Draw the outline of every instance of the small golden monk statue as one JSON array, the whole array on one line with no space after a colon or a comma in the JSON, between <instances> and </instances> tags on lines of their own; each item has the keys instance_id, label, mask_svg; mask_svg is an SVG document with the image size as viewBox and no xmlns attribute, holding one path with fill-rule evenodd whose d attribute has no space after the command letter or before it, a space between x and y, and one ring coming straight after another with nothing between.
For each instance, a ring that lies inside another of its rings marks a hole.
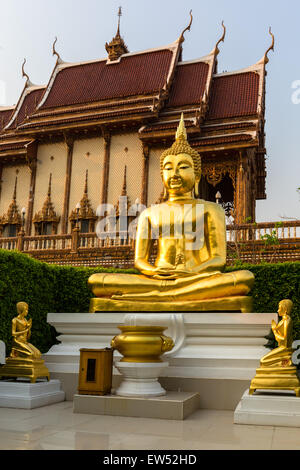
<instances>
[{"instance_id":1,"label":"small golden monk statue","mask_svg":"<svg viewBox=\"0 0 300 470\"><path fill-rule=\"evenodd\" d=\"M260 360L260 366L256 371L256 376L252 379L249 394L253 394L254 391L258 389L285 390L294 390L297 397L300 396L300 382L297 375L297 369L292 362L292 355L293 351L292 346L292 320L290 316L293 305L292 301L288 299L284 299L279 303L278 314L282 319L277 323L272 319L272 328L275 338L279 346L273 349Z\"/></svg>"},{"instance_id":2,"label":"small golden monk statue","mask_svg":"<svg viewBox=\"0 0 300 470\"><path fill-rule=\"evenodd\" d=\"M6 358L6 364L0 368L0 377L15 377L13 378L23 377L30 378L31 383L34 383L38 377L46 377L49 381L49 372L42 359L40 351L28 341L31 335L32 319L27 320L26 317L28 314L28 304L25 302L19 302L16 304L18 316L12 319L12 348L10 357Z\"/></svg>"},{"instance_id":3,"label":"small golden monk statue","mask_svg":"<svg viewBox=\"0 0 300 470\"><path fill-rule=\"evenodd\" d=\"M126 311L234 311L251 312L251 297L247 296L253 286L254 278L253 274L246 270L224 273L226 261L226 235L225 214L223 208L218 204L198 199L198 187L201 175L201 158L197 151L189 145L182 115L174 144L161 154L160 161L161 174L167 199L164 203L152 206L143 211L139 218L136 238L135 259L135 267L142 273L138 275L133 274L97 273L90 277L88 283L96 298L91 299L90 312L109 310ZM149 262L152 247L157 239L157 255L154 266Z\"/></svg>"}]
</instances>

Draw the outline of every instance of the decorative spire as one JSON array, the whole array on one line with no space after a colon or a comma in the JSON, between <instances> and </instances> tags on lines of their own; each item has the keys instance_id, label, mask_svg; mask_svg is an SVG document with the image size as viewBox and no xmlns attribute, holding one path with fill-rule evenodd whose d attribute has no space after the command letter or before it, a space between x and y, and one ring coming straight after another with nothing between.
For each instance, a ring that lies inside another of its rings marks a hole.
<instances>
[{"instance_id":1,"label":"decorative spire","mask_svg":"<svg viewBox=\"0 0 300 470\"><path fill-rule=\"evenodd\" d=\"M88 169L86 169L85 185L84 190L84 195L87 195L88 193Z\"/></svg>"},{"instance_id":2,"label":"decorative spire","mask_svg":"<svg viewBox=\"0 0 300 470\"><path fill-rule=\"evenodd\" d=\"M272 42L270 46L265 53L263 59L264 64L267 64L269 61L268 54L270 50L273 50L274 52L274 44L275 42L274 35L271 30L271 27L269 27L269 34L270 34L272 38Z\"/></svg>"},{"instance_id":3,"label":"decorative spire","mask_svg":"<svg viewBox=\"0 0 300 470\"><path fill-rule=\"evenodd\" d=\"M118 59L122 55L129 52L127 47L123 39L120 34L120 18L122 14L121 6L120 8L119 6L118 15L118 26L116 35L112 40L110 43L106 43L105 46L106 50L108 54L108 58L110 61L114 61Z\"/></svg>"},{"instance_id":4,"label":"decorative spire","mask_svg":"<svg viewBox=\"0 0 300 470\"><path fill-rule=\"evenodd\" d=\"M16 175L15 182L13 196L13 201L16 202L16 198L17 184L17 179L18 179Z\"/></svg>"},{"instance_id":5,"label":"decorative spire","mask_svg":"<svg viewBox=\"0 0 300 470\"><path fill-rule=\"evenodd\" d=\"M17 186L17 177L16 175L12 201L9 206L7 212L4 216L0 217L0 228L3 228L3 226L8 224L17 225L21 226L22 222L20 213L16 202Z\"/></svg>"},{"instance_id":6,"label":"decorative spire","mask_svg":"<svg viewBox=\"0 0 300 470\"><path fill-rule=\"evenodd\" d=\"M217 42L215 48L215 54L217 55L219 53L219 49L218 47L221 42L224 42L225 37L226 33L226 28L224 24L224 22L223 20L221 24L223 29L223 33L221 37Z\"/></svg>"},{"instance_id":7,"label":"decorative spire","mask_svg":"<svg viewBox=\"0 0 300 470\"><path fill-rule=\"evenodd\" d=\"M31 82L29 77L27 73L25 72L24 67L26 62L26 58L25 57L22 65L22 77L26 77L26 80L25 87L28 87L32 85L32 82Z\"/></svg>"},{"instance_id":8,"label":"decorative spire","mask_svg":"<svg viewBox=\"0 0 300 470\"><path fill-rule=\"evenodd\" d=\"M192 14L192 10L191 9L189 13L190 15L190 21L188 25L182 32L179 38L179 42L183 42L184 40L184 33L188 30L189 32L192 24L193 18Z\"/></svg>"},{"instance_id":9,"label":"decorative spire","mask_svg":"<svg viewBox=\"0 0 300 470\"><path fill-rule=\"evenodd\" d=\"M123 186L121 196L127 196L127 167L125 164L124 173L123 182Z\"/></svg>"},{"instance_id":10,"label":"decorative spire","mask_svg":"<svg viewBox=\"0 0 300 470\"><path fill-rule=\"evenodd\" d=\"M57 57L57 64L59 64L63 63L63 61L60 56L55 47L57 41L57 37L56 36L52 46L52 55L56 55Z\"/></svg>"},{"instance_id":11,"label":"decorative spire","mask_svg":"<svg viewBox=\"0 0 300 470\"><path fill-rule=\"evenodd\" d=\"M47 195L50 200L51 197L52 181L52 173L50 173L48 187L48 191Z\"/></svg>"},{"instance_id":12,"label":"decorative spire","mask_svg":"<svg viewBox=\"0 0 300 470\"><path fill-rule=\"evenodd\" d=\"M93 209L92 209L90 201L88 197L88 169L86 169L84 188L84 193L82 198L80 201L80 208L78 214L75 208L72 212L69 218L69 220L74 222L74 224L78 217L78 219L87 219L91 221L92 223L92 229L94 226L94 222L97 218Z\"/></svg>"}]
</instances>

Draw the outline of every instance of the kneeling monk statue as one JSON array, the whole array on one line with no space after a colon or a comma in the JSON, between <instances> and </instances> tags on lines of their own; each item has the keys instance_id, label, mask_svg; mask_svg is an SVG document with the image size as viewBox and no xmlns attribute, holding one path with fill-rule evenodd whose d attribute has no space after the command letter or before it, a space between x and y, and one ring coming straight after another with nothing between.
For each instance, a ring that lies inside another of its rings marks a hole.
<instances>
[{"instance_id":1,"label":"kneeling monk statue","mask_svg":"<svg viewBox=\"0 0 300 470\"><path fill-rule=\"evenodd\" d=\"M141 274L96 273L90 276L88 283L96 298L91 299L90 312L109 310L120 311L233 311L251 312L251 297L247 296L253 286L254 278L253 274L246 270L224 273L226 261L226 235L225 214L223 208L218 204L198 199L198 187L201 175L201 159L199 153L189 145L182 115L176 134L176 140L170 148L163 152L160 158L160 167L167 200L163 203L152 206L143 211L139 218L136 237L135 266ZM149 262L151 250L157 239L157 256L154 266Z\"/></svg>"}]
</instances>

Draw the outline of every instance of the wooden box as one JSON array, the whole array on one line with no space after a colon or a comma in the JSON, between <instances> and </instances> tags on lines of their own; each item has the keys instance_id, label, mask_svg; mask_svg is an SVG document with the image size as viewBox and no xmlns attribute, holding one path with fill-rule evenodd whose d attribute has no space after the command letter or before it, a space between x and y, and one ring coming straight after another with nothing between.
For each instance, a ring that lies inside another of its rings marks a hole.
<instances>
[{"instance_id":1,"label":"wooden box","mask_svg":"<svg viewBox=\"0 0 300 470\"><path fill-rule=\"evenodd\" d=\"M103 349L80 349L80 361L79 374L78 393L86 395L105 395L111 393L112 381L113 355L113 349L109 348Z\"/></svg>"}]
</instances>

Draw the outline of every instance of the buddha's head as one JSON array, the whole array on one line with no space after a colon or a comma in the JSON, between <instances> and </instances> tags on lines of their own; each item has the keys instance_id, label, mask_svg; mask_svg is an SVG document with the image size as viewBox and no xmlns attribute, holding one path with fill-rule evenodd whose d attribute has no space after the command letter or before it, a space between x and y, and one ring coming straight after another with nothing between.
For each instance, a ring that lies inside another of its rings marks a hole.
<instances>
[{"instance_id":1,"label":"buddha's head","mask_svg":"<svg viewBox=\"0 0 300 470\"><path fill-rule=\"evenodd\" d=\"M278 307L278 315L281 316L285 314L289 316L290 316L293 306L293 302L289 299L285 299L281 301L280 300Z\"/></svg>"},{"instance_id":2,"label":"buddha's head","mask_svg":"<svg viewBox=\"0 0 300 470\"><path fill-rule=\"evenodd\" d=\"M168 149L163 152L160 158L160 166L161 174L166 194L181 196L193 191L196 197L198 196L198 187L201 176L201 158L198 152L190 146L187 140L187 136L182 113L181 118L176 134L176 139L173 145Z\"/></svg>"},{"instance_id":3,"label":"buddha's head","mask_svg":"<svg viewBox=\"0 0 300 470\"><path fill-rule=\"evenodd\" d=\"M26 316L28 312L28 304L25 302L18 302L16 306L17 309L17 313L20 315Z\"/></svg>"}]
</instances>

